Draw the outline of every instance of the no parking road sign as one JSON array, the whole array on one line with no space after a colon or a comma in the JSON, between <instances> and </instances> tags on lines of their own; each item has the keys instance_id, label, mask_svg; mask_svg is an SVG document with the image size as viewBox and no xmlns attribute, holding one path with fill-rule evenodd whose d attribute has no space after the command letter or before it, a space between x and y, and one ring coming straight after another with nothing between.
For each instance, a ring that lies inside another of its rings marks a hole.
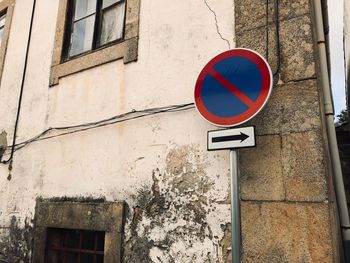
<instances>
[{"instance_id":1,"label":"no parking road sign","mask_svg":"<svg viewBox=\"0 0 350 263\"><path fill-rule=\"evenodd\" d=\"M257 53L251 50L238 48L224 52L213 58L202 70L197 80L195 87L195 104L200 114L209 122L217 126L228 127L238 125L243 123L254 117L263 107L268 99L272 89L272 75L270 67L263 57Z\"/></svg>"},{"instance_id":2,"label":"no parking road sign","mask_svg":"<svg viewBox=\"0 0 350 263\"><path fill-rule=\"evenodd\" d=\"M243 123L254 117L263 107L266 103L270 95L272 88L272 75L270 67L263 57L254 51L246 49L234 49L222 53L212 59L202 70L197 80L195 87L195 104L201 116L209 122L217 126L228 127L238 125ZM227 129L212 131L208 132L208 150L217 150L230 149L231 181L231 223L232 233L231 237L232 253L232 262L237 263L241 262L241 229L239 187L238 152L232 149L255 146L255 136L254 127L245 127L243 128Z\"/></svg>"}]
</instances>

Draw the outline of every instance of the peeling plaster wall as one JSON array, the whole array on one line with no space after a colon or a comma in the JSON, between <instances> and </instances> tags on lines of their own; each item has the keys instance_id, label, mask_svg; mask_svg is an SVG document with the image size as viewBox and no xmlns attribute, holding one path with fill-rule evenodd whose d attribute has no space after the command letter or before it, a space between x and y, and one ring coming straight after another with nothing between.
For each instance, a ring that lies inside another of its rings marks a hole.
<instances>
[{"instance_id":1,"label":"peeling plaster wall","mask_svg":"<svg viewBox=\"0 0 350 263\"><path fill-rule=\"evenodd\" d=\"M258 147L240 151L243 262L338 262L338 250L333 240L337 239L334 202L323 129L321 94L317 82L317 61L313 31L311 6L308 0L279 0L278 16L273 1L240 0L191 0L174 2L169 0L142 0L141 4L138 61L126 65L120 60L106 64L62 78L57 86L48 88L58 6L58 0L37 0L17 141L21 142L38 134L47 128L80 124L100 120L130 111L192 102L194 84L200 71L209 59L221 52L237 46L255 49L268 60L274 73L274 89L266 108L248 124L256 125ZM127 207L123 245L123 262L186 263L231 262L230 247L230 227L229 168L228 152L206 152L206 132L214 128L200 118L194 108L184 111L164 113L35 142L15 152L12 170L6 165L0 165L0 257L12 262L28 262L30 257L36 198L63 200L90 200L125 201ZM25 53L25 46L33 0L16 0L7 54L0 91L0 144L9 144L12 140ZM2 159L9 156L8 150Z\"/></svg>"},{"instance_id":2,"label":"peeling plaster wall","mask_svg":"<svg viewBox=\"0 0 350 263\"><path fill-rule=\"evenodd\" d=\"M36 198L86 198L125 201L128 208L125 225L124 262L226 262L229 258L229 185L228 152L208 153L206 149L206 131L213 128L201 119L194 109L181 112L167 113L63 136L33 143L15 152L12 171L5 165L0 165L0 257L12 262L30 262L32 231ZM16 142L22 142L40 133L47 128L79 124L103 119L133 110L192 102L194 84L201 69L211 57L234 46L234 5L232 0L216 1L210 0L186 1L142 0L141 6L138 62L124 65L120 60L62 78L57 86L49 88L49 78L58 6L58 1L37 0L18 132ZM14 13L3 75L0 90L0 130L7 133L7 143L12 141L29 27L30 16L33 1L17 0ZM9 158L9 152L5 152L3 159Z\"/></svg>"}]
</instances>

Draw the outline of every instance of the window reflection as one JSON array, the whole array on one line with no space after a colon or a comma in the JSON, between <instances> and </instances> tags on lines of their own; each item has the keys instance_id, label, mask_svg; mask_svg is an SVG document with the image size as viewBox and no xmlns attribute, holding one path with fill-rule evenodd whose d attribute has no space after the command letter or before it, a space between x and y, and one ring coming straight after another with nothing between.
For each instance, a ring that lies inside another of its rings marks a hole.
<instances>
[{"instance_id":1,"label":"window reflection","mask_svg":"<svg viewBox=\"0 0 350 263\"><path fill-rule=\"evenodd\" d=\"M113 6L104 10L103 9L102 27L101 34L100 45L103 45L109 42L119 39L121 39L123 35L123 26L125 15L125 2L122 3L114 6Z\"/></svg>"},{"instance_id":2,"label":"window reflection","mask_svg":"<svg viewBox=\"0 0 350 263\"><path fill-rule=\"evenodd\" d=\"M90 15L94 13L95 13L96 7L96 0L76 0L75 14L74 15L75 21L76 21L82 18Z\"/></svg>"},{"instance_id":3,"label":"window reflection","mask_svg":"<svg viewBox=\"0 0 350 263\"><path fill-rule=\"evenodd\" d=\"M70 52L69 56L74 56L90 50L92 49L93 40L94 28L95 19L95 15L89 17L74 23L74 25L72 35L72 40Z\"/></svg>"},{"instance_id":4,"label":"window reflection","mask_svg":"<svg viewBox=\"0 0 350 263\"><path fill-rule=\"evenodd\" d=\"M0 18L0 47L2 42L4 30L6 17L6 13L4 16L3 14Z\"/></svg>"},{"instance_id":5,"label":"window reflection","mask_svg":"<svg viewBox=\"0 0 350 263\"><path fill-rule=\"evenodd\" d=\"M120 40L123 38L124 30L124 25L126 4L126 0L71 0L73 13L71 19L70 30L71 32L70 37L67 41L67 57L70 58L98 48L112 42Z\"/></svg>"}]
</instances>

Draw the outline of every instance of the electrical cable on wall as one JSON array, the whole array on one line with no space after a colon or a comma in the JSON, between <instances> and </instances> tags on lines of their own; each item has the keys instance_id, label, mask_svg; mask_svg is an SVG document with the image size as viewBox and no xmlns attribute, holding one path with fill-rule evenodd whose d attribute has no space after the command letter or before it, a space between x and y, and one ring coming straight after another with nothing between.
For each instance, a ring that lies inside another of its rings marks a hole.
<instances>
[{"instance_id":1,"label":"electrical cable on wall","mask_svg":"<svg viewBox=\"0 0 350 263\"><path fill-rule=\"evenodd\" d=\"M273 74L274 77L280 73L280 64L281 66L280 57L280 34L279 29L280 31L279 18L279 0L275 0L274 2L275 16L274 23L275 21L276 29L276 36L275 40L276 44L276 61L277 65L276 66L276 70Z\"/></svg>"},{"instance_id":2,"label":"electrical cable on wall","mask_svg":"<svg viewBox=\"0 0 350 263\"><path fill-rule=\"evenodd\" d=\"M273 22L275 23L275 30L276 30L275 34L276 54L276 69L273 73L274 77L278 75L280 72L280 64L281 66L280 57L280 34L279 29L280 31L279 18L279 0L275 0L274 3L274 18ZM266 56L268 60L269 58L269 0L266 0L266 52Z\"/></svg>"},{"instance_id":3,"label":"electrical cable on wall","mask_svg":"<svg viewBox=\"0 0 350 263\"><path fill-rule=\"evenodd\" d=\"M105 119L99 121L86 123L77 125L57 127L52 127L47 129L41 133L27 140L17 144L11 146L7 146L7 150L11 150L11 156L6 160L0 162L0 163L7 164L11 162L13 157L13 153L21 149L34 142L39 141L45 140L58 137L75 133L89 130L105 126L123 122L145 117L154 115L162 113L172 112L176 112L188 110L194 108L194 103L183 104L171 105L162 107L150 108L142 110L134 110L118 115ZM65 131L58 134L50 135L50 133L56 131Z\"/></svg>"},{"instance_id":4,"label":"electrical cable on wall","mask_svg":"<svg viewBox=\"0 0 350 263\"><path fill-rule=\"evenodd\" d=\"M31 138L23 142L16 144L16 134L21 102L22 96L22 87L21 91L19 104L16 121L13 143L12 146L7 146L7 150L11 150L11 155L6 161L0 161L0 163L7 164L12 162L14 152L34 142L62 136L74 133L88 130L104 126L127 121L148 116L166 112L173 112L187 110L195 107L193 103L165 106L166 107L152 108L138 111L137 109L126 113L114 116L110 118L95 122L93 122L77 125L61 127L53 127L47 129L38 135ZM276 28L275 40L276 44L276 69L272 76L275 76L280 73L280 52L279 19L279 0L274 0L274 20ZM267 49L267 57L269 57L269 49L268 44L269 38L268 29L269 9L268 0L266 0L266 27ZM64 130L64 132L56 135L49 135L51 132ZM24 76L22 80L22 86L23 86L25 77L25 69L24 72ZM34 1L33 14L35 7L35 3ZM29 50L30 41L27 47ZM32 21L34 16L32 13ZM26 54L28 56L28 49Z\"/></svg>"},{"instance_id":5,"label":"electrical cable on wall","mask_svg":"<svg viewBox=\"0 0 350 263\"><path fill-rule=\"evenodd\" d=\"M20 91L16 116L14 131L12 146L16 145L17 133L18 126L21 109L23 95L27 69L29 53L30 45L32 37L32 32L34 19L36 3L36 0L33 0L33 4L32 8L31 17L28 35L28 41L27 43L25 57L24 66L21 83ZM9 170L12 170L12 164L14 152L14 147L12 147L11 151L11 155L7 162L9 162Z\"/></svg>"}]
</instances>

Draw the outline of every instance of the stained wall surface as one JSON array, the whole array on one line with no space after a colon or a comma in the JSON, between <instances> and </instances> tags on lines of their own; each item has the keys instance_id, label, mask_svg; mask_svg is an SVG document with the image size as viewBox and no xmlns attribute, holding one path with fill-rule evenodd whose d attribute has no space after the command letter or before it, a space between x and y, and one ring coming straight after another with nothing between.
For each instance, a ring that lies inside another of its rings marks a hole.
<instances>
[{"instance_id":1,"label":"stained wall surface","mask_svg":"<svg viewBox=\"0 0 350 263\"><path fill-rule=\"evenodd\" d=\"M213 56L236 46L255 49L268 59L274 72L275 86L270 100L260 116L251 121L257 128L257 148L240 151L243 252L243 262L337 262L336 231L334 204L329 190L332 186L329 177L320 103L321 97L318 87L311 9L308 1L280 1L278 8L271 2L251 0L193 0L189 1L141 0L138 61L125 64L119 60L61 78L58 85L49 88L49 80L59 0L37 0L35 10L17 134L17 143L30 140L49 128L70 126L94 122L128 113L130 117L141 116L135 111L193 102L194 84L201 69ZM208 124L191 108L181 111L166 112L98 127L62 129L55 129L15 151L12 166L0 164L0 256L11 262L30 262L36 203L38 199L87 201L92 200L125 201L127 209L125 219L123 249L124 262L199 262L231 262L230 247L230 193L228 152L207 152L206 132L215 128ZM33 0L16 0L15 7L0 90L0 143L10 145L13 137L26 52ZM1 160L10 158L9 148Z\"/></svg>"}]
</instances>

